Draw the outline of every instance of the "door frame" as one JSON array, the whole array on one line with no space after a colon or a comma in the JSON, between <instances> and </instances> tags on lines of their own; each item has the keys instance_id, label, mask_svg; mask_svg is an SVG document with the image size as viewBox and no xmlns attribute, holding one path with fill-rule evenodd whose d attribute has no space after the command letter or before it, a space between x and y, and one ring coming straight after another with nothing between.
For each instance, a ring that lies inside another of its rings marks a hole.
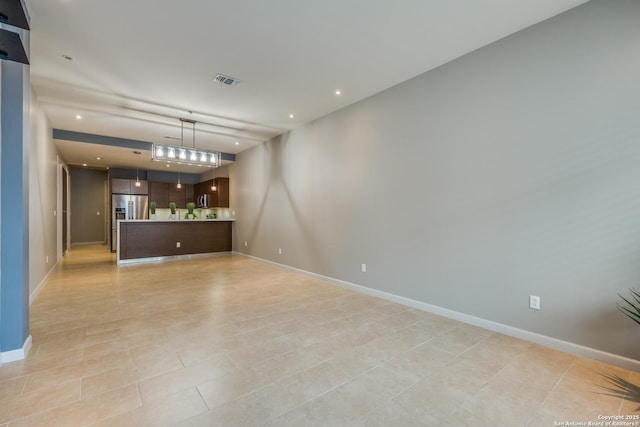
<instances>
[{"instance_id":1,"label":"door frame","mask_svg":"<svg viewBox=\"0 0 640 427\"><path fill-rule=\"evenodd\" d=\"M58 162L57 181L57 205L56 209L57 225L57 261L61 260L69 249L70 237L70 214L69 210L70 204L70 175L68 167L58 155L57 164ZM64 202L66 198L66 204Z\"/></svg>"}]
</instances>

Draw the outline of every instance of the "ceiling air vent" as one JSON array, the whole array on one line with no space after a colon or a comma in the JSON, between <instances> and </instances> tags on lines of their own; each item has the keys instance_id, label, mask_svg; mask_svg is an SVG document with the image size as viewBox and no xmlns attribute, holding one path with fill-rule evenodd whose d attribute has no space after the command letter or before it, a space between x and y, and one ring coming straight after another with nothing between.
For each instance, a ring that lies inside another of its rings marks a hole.
<instances>
[{"instance_id":1,"label":"ceiling air vent","mask_svg":"<svg viewBox=\"0 0 640 427\"><path fill-rule=\"evenodd\" d=\"M214 79L215 82L228 86L232 87L236 87L244 83L243 81L226 75L221 74L217 74Z\"/></svg>"}]
</instances>

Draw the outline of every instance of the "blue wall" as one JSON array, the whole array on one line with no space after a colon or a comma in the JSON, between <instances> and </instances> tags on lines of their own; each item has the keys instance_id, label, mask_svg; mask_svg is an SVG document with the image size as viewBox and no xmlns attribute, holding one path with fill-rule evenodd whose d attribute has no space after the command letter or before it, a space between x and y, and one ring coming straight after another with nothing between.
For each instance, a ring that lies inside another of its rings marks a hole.
<instances>
[{"instance_id":1,"label":"blue wall","mask_svg":"<svg viewBox=\"0 0 640 427\"><path fill-rule=\"evenodd\" d=\"M29 186L28 161L29 98L30 90L28 66L4 60L0 62L1 70L1 155L0 184L1 188L0 213L0 352L4 352L21 349L29 335L29 255L28 190Z\"/></svg>"}]
</instances>

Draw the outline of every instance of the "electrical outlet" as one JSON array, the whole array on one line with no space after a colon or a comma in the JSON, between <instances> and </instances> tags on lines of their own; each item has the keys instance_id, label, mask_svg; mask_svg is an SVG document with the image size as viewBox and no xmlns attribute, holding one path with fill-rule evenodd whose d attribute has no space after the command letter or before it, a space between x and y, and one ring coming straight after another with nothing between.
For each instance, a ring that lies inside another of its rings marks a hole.
<instances>
[{"instance_id":1,"label":"electrical outlet","mask_svg":"<svg viewBox=\"0 0 640 427\"><path fill-rule=\"evenodd\" d=\"M540 310L541 308L541 304L540 297L538 296L530 295L530 302L529 306L531 309Z\"/></svg>"},{"instance_id":2,"label":"electrical outlet","mask_svg":"<svg viewBox=\"0 0 640 427\"><path fill-rule=\"evenodd\" d=\"M282 248L278 248L278 252L281 256L282 252Z\"/></svg>"},{"instance_id":3,"label":"electrical outlet","mask_svg":"<svg viewBox=\"0 0 640 427\"><path fill-rule=\"evenodd\" d=\"M176 242L176 248L180 248L181 246L181 242Z\"/></svg>"},{"instance_id":4,"label":"electrical outlet","mask_svg":"<svg viewBox=\"0 0 640 427\"><path fill-rule=\"evenodd\" d=\"M244 243L245 248L246 247L248 246L248 242L246 240Z\"/></svg>"},{"instance_id":5,"label":"electrical outlet","mask_svg":"<svg viewBox=\"0 0 640 427\"><path fill-rule=\"evenodd\" d=\"M362 273L366 273L367 269L367 265L364 263L362 264L361 265L361 269Z\"/></svg>"}]
</instances>

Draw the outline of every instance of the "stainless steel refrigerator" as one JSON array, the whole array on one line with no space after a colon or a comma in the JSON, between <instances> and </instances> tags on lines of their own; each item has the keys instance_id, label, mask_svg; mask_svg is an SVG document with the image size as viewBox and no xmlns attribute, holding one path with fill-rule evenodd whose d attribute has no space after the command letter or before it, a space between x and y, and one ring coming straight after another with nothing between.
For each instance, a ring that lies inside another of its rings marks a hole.
<instances>
[{"instance_id":1,"label":"stainless steel refrigerator","mask_svg":"<svg viewBox=\"0 0 640 427\"><path fill-rule=\"evenodd\" d=\"M134 195L114 194L112 196L111 211L112 209L111 222L112 235L111 242L111 252L116 251L117 247L117 220L122 219L148 219L148 196L144 195Z\"/></svg>"}]
</instances>

